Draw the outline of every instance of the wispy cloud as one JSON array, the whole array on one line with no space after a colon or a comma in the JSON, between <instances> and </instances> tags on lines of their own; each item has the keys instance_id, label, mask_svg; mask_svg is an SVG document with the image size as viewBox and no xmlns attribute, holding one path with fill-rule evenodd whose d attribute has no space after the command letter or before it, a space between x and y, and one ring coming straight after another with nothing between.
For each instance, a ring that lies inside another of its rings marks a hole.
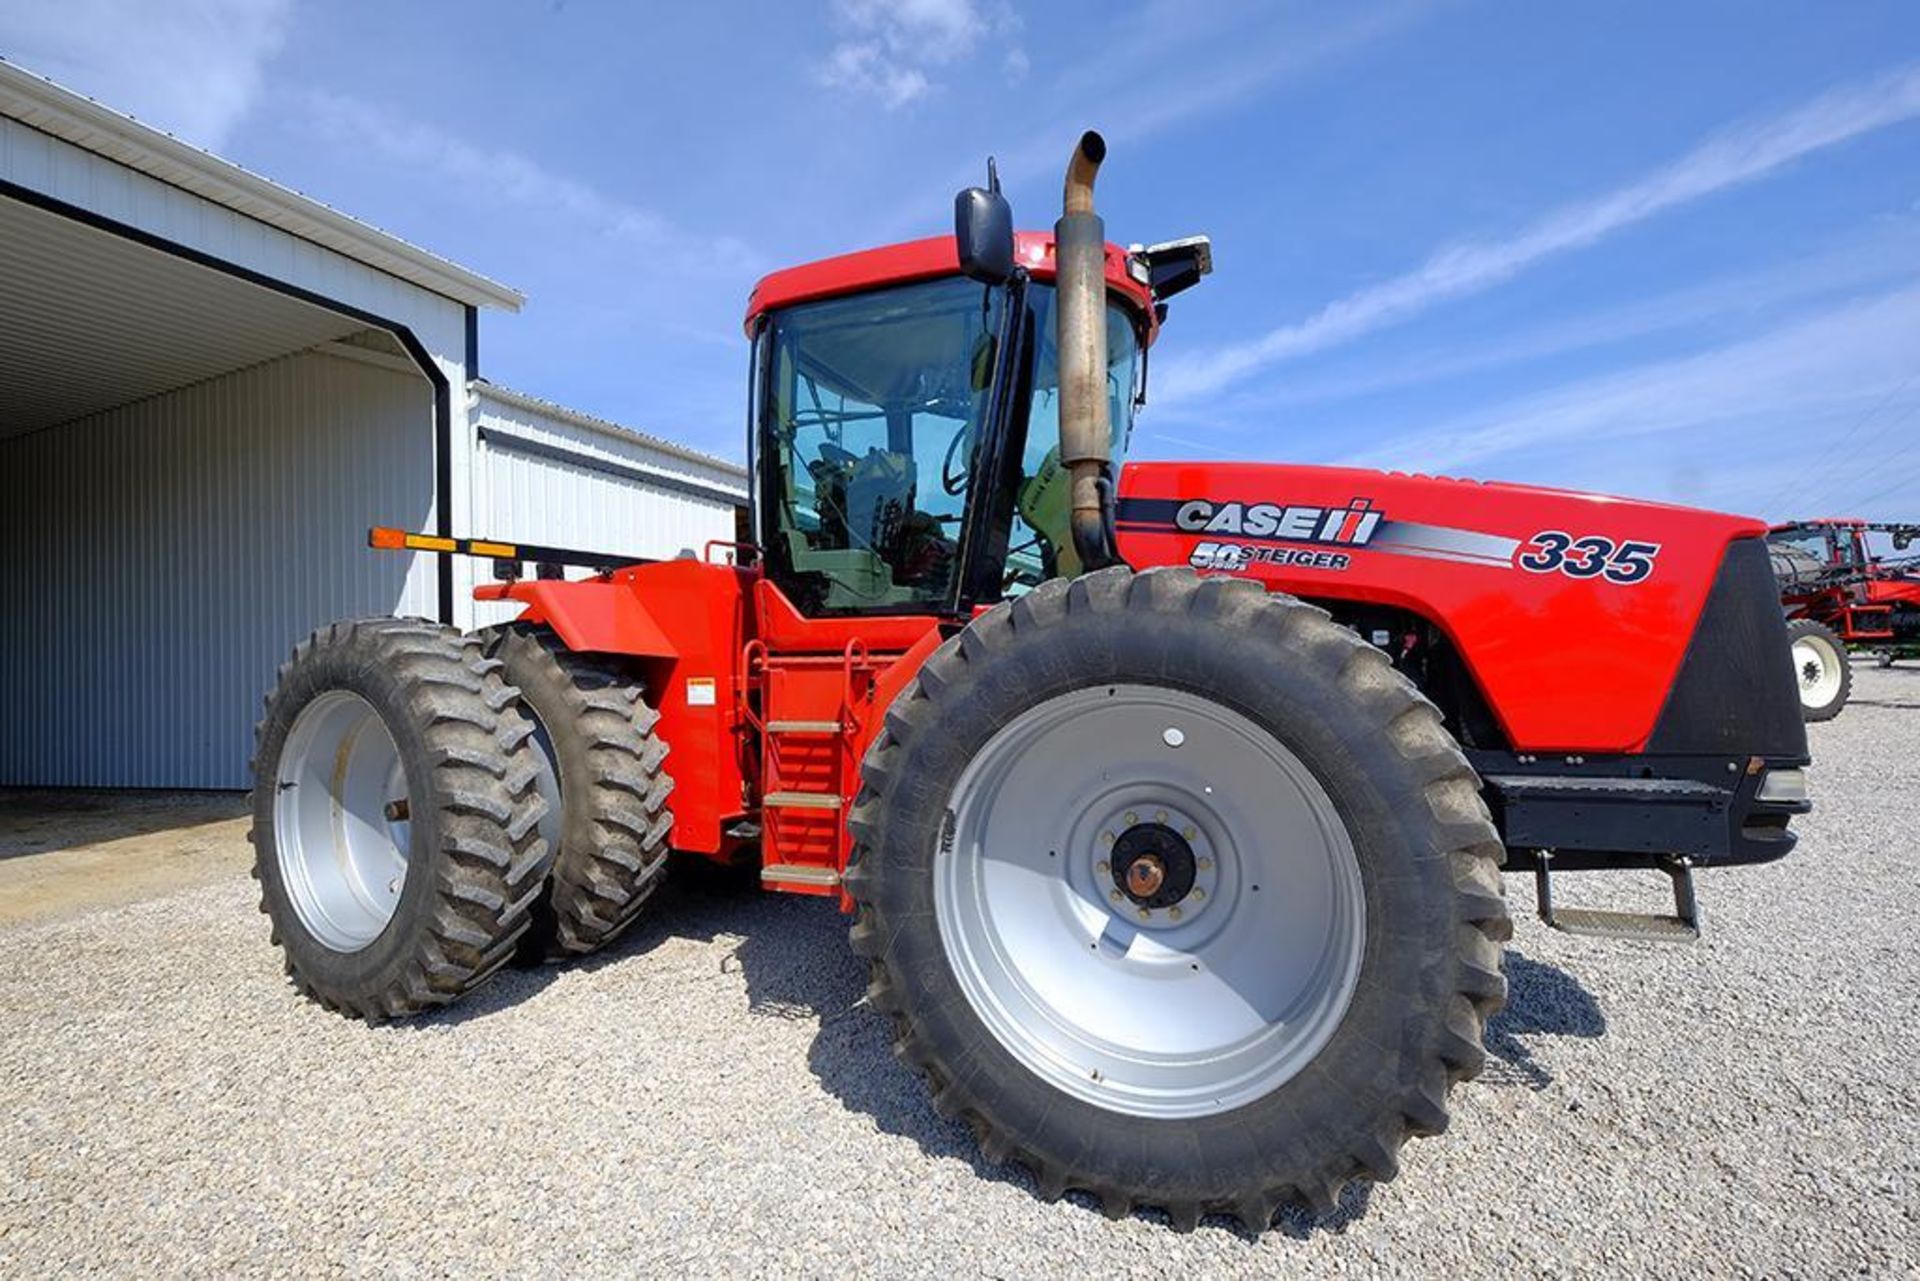
<instances>
[{"instance_id":1,"label":"wispy cloud","mask_svg":"<svg viewBox=\"0 0 1920 1281\"><path fill-rule=\"evenodd\" d=\"M1789 451L1805 467L1807 436L1820 422L1857 416L1912 376L1920 347L1920 286L1911 285L1837 306L1763 334L1685 358L1661 361L1580 381L1403 434L1341 460L1350 464L1430 471L1484 470L1488 460L1528 458L1535 478L1557 483L1586 484L1598 451L1611 463L1663 454L1646 443L1660 436L1677 446L1712 432L1727 432L1739 447L1729 464ZM1885 479L1867 454L1842 488ZM1758 504L1761 494L1736 495L1748 504Z\"/></svg>"},{"instance_id":2,"label":"wispy cloud","mask_svg":"<svg viewBox=\"0 0 1920 1281\"><path fill-rule=\"evenodd\" d=\"M1344 57L1400 31L1436 7L1432 0L1403 0L1342 6L1332 16L1301 19L1290 8L1258 7L1251 14L1224 6L1196 6L1188 0L1151 0L1080 58L1044 67L1044 83L1036 76L1035 98L1021 98L1024 127L1025 144L994 147L1002 177L1010 185L1047 179L1061 171L1081 130L1096 126L1113 146L1124 148L1215 113L1246 109L1266 93L1337 64ZM873 239L930 231L929 216L939 208L918 194L875 223ZM935 180L911 184L916 191L954 189L979 179L979 159L970 157ZM1032 64L1023 53L1015 62L1024 71Z\"/></svg>"},{"instance_id":3,"label":"wispy cloud","mask_svg":"<svg viewBox=\"0 0 1920 1281\"><path fill-rule=\"evenodd\" d=\"M753 274L764 267L759 255L737 237L690 234L656 211L615 198L580 180L553 171L531 158L514 152L482 147L433 127L353 99L321 91L305 91L298 96L307 119L326 134L359 146L367 146L412 169L426 169L486 194L490 200L515 203L549 216L558 215L588 233L628 243L648 253L649 260L661 268L700 271L721 275Z\"/></svg>"},{"instance_id":4,"label":"wispy cloud","mask_svg":"<svg viewBox=\"0 0 1920 1281\"><path fill-rule=\"evenodd\" d=\"M1194 120L1229 109L1246 109L1262 94L1335 65L1356 52L1399 33L1440 7L1434 0L1400 0L1331 6L1330 15L1305 19L1291 6L1258 6L1254 23L1208 22L1206 8L1180 0L1163 0L1152 7L1152 25L1138 24L1133 42L1081 69L1103 116L1099 124L1111 141L1140 142ZM1066 145L1051 145L1036 158L1043 169L1065 164ZM1081 126L1066 119L1061 137L1070 142ZM1068 102L1085 92L1070 81L1066 87ZM1011 167L1022 168L1027 157L1015 156ZM1154 86L1151 93L1140 92L1143 82Z\"/></svg>"},{"instance_id":5,"label":"wispy cloud","mask_svg":"<svg viewBox=\"0 0 1920 1281\"><path fill-rule=\"evenodd\" d=\"M983 4L975 0L833 0L834 23L845 35L815 70L821 84L877 98L890 111L923 98L935 88L930 70L969 58L988 34L1016 35L1021 23L1006 4ZM1023 78L1029 66L1025 52L1016 45L1005 52L1003 68L1010 79Z\"/></svg>"},{"instance_id":6,"label":"wispy cloud","mask_svg":"<svg viewBox=\"0 0 1920 1281\"><path fill-rule=\"evenodd\" d=\"M1805 156L1920 115L1920 67L1911 67L1824 94L1786 113L1719 133L1673 162L1606 194L1558 209L1506 239L1463 242L1441 250L1415 270L1336 300L1305 320L1168 371L1162 398L1179 401L1209 395L1268 365L1329 348L1406 319L1444 301L1497 286L1546 259L1586 247L1664 211L1764 177Z\"/></svg>"},{"instance_id":7,"label":"wispy cloud","mask_svg":"<svg viewBox=\"0 0 1920 1281\"><path fill-rule=\"evenodd\" d=\"M186 0L158 6L146 0L63 0L59 3L0 5L0 55L200 146L218 151L257 101L266 66L284 45L292 0Z\"/></svg>"},{"instance_id":8,"label":"wispy cloud","mask_svg":"<svg viewBox=\"0 0 1920 1281\"><path fill-rule=\"evenodd\" d=\"M1887 219L1818 250L1753 270L1737 272L1466 346L1420 350L1382 362L1370 361L1359 371L1234 388L1218 399L1155 407L1171 422L1210 422L1268 415L1274 407L1338 403L1579 353L1618 347L1652 336L1672 336L1675 343L1699 335L1695 343L1724 341L1732 331L1749 334L1779 322L1788 311L1800 314L1870 290L1908 284L1920 277L1920 218Z\"/></svg>"}]
</instances>

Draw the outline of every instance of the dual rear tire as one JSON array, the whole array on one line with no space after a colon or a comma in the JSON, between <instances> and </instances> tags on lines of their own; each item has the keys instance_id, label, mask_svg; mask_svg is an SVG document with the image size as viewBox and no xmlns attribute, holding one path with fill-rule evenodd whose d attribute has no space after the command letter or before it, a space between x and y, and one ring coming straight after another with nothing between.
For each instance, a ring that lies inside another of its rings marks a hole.
<instances>
[{"instance_id":1,"label":"dual rear tire","mask_svg":"<svg viewBox=\"0 0 1920 1281\"><path fill-rule=\"evenodd\" d=\"M302 641L281 671L256 734L252 839L264 910L294 986L328 1008L372 1021L409 1016L464 996L517 956L543 959L592 951L627 929L660 879L671 820L663 805L672 785L640 685L603 660L566 653L547 632L521 627L472 636L424 620L376 619L333 624Z\"/></svg>"},{"instance_id":2,"label":"dual rear tire","mask_svg":"<svg viewBox=\"0 0 1920 1281\"><path fill-rule=\"evenodd\" d=\"M489 633L489 652L502 662L505 679L519 690L524 709L535 723L534 745L543 760L539 783L550 804L541 830L556 853L547 893L537 904L526 951L531 958L554 960L591 953L615 939L632 924L665 876L672 816L666 805L674 783L663 767L669 750L655 730L660 714L644 701L642 686L618 659L570 651L547 628L515 623Z\"/></svg>"}]
</instances>

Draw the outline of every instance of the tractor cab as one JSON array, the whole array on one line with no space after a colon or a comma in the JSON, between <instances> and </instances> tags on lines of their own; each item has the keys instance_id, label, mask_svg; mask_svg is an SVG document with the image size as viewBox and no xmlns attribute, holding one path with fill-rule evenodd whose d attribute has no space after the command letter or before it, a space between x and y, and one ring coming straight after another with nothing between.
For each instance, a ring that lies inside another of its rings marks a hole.
<instances>
[{"instance_id":1,"label":"tractor cab","mask_svg":"<svg viewBox=\"0 0 1920 1281\"><path fill-rule=\"evenodd\" d=\"M1070 528L1069 475L1061 460L1055 237L1044 233L1010 234L1010 265L1002 272L965 274L965 248L953 237L937 237L812 263L766 276L753 291L746 323L753 345L751 460L754 528L767 575L803 613L813 616L918 613L954 617L1083 568ZM1204 239L1141 250L1104 244L1106 434L1111 458L1124 456L1164 298L1209 268Z\"/></svg>"}]
</instances>

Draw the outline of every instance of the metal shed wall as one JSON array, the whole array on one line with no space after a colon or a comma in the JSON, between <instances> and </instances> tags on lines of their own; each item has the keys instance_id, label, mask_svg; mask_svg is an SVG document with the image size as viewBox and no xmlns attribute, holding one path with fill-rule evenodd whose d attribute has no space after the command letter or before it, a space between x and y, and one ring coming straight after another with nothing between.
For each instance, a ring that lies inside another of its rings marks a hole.
<instances>
[{"instance_id":1,"label":"metal shed wall","mask_svg":"<svg viewBox=\"0 0 1920 1281\"><path fill-rule=\"evenodd\" d=\"M0 180L205 259L353 308L405 329L423 349L451 394L447 529L466 528L472 521L466 498L472 493L470 427L458 401L467 380L468 305L307 238L261 219L276 216L273 200L259 200L246 213L212 198L230 197L213 174L223 171L248 180L242 171L122 119L93 120L100 109L75 99L65 107L17 101L21 76L16 68L0 69L0 120ZM474 581L472 564L462 558L449 559L455 621L469 621L464 606ZM417 528L435 530L442 518L437 510L421 515ZM169 160L154 148L181 152L184 158ZM28 86L34 95L54 91L42 84ZM138 145L129 144L123 133L140 134ZM282 201L299 199L282 191Z\"/></svg>"},{"instance_id":2,"label":"metal shed wall","mask_svg":"<svg viewBox=\"0 0 1920 1281\"><path fill-rule=\"evenodd\" d=\"M436 592L431 560L369 553L364 544L369 525L410 521L427 528L434 493L429 384L419 376L348 355L309 352L279 359L0 444L0 718L0 784L243 788L260 699L292 644L315 627L336 618L395 612L432 615Z\"/></svg>"},{"instance_id":3,"label":"metal shed wall","mask_svg":"<svg viewBox=\"0 0 1920 1281\"><path fill-rule=\"evenodd\" d=\"M475 383L469 396L476 441L473 535L665 560L688 548L699 554L708 540L732 540L736 535L735 510L747 501L744 470L485 383ZM482 626L512 617L513 607L475 603L477 622Z\"/></svg>"}]
</instances>

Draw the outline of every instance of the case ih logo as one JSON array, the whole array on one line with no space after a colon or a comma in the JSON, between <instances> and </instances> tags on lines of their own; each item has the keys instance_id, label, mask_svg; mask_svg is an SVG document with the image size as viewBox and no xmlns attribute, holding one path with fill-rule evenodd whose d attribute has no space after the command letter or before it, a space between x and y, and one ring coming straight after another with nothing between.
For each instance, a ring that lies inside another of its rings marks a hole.
<instances>
[{"instance_id":1,"label":"case ih logo","mask_svg":"<svg viewBox=\"0 0 1920 1281\"><path fill-rule=\"evenodd\" d=\"M1523 543L1511 536L1387 517L1371 498L1357 497L1340 507L1214 501L1199 499L1129 497L1119 500L1116 516L1120 530L1204 537L1190 552L1189 561L1195 568L1231 570L1267 565L1344 571L1352 563L1351 549L1510 570Z\"/></svg>"},{"instance_id":2,"label":"case ih logo","mask_svg":"<svg viewBox=\"0 0 1920 1281\"><path fill-rule=\"evenodd\" d=\"M1251 538L1350 545L1366 545L1381 522L1381 512L1372 509L1371 499L1356 498L1343 508L1289 506L1267 503L1245 504L1236 502L1219 504L1206 500L1193 500L1180 505L1174 516L1174 526L1184 532L1233 535Z\"/></svg>"}]
</instances>

